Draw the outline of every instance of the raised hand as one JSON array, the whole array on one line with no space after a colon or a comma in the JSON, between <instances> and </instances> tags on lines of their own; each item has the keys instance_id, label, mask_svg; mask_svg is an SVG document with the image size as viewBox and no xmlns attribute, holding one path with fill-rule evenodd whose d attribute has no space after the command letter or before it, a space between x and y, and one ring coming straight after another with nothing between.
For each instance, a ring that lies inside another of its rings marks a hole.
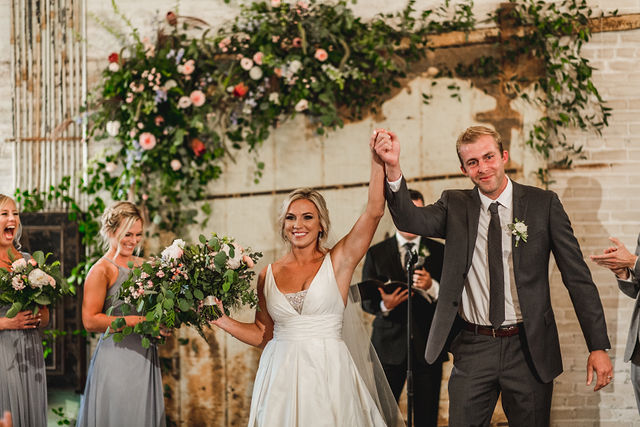
<instances>
[{"instance_id":1,"label":"raised hand","mask_svg":"<svg viewBox=\"0 0 640 427\"><path fill-rule=\"evenodd\" d=\"M397 136L393 132L382 129L376 129L375 134L370 141L370 147L376 153L378 157L385 165L385 170L387 177L390 181L394 181L400 178L401 172L399 164L400 146Z\"/></svg>"},{"instance_id":2,"label":"raised hand","mask_svg":"<svg viewBox=\"0 0 640 427\"><path fill-rule=\"evenodd\" d=\"M629 252L625 245L616 238L614 236L609 238L614 245L604 250L602 255L591 255L590 259L600 265L609 269L616 274L619 278L627 279L629 275L628 270L634 268L637 258L637 256Z\"/></svg>"}]
</instances>

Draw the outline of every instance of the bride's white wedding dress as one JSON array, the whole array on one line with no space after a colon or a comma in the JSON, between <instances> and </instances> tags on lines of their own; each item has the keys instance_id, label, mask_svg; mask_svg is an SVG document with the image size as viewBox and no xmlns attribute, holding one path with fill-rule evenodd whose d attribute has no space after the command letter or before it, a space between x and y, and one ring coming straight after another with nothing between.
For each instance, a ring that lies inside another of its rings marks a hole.
<instances>
[{"instance_id":1,"label":"bride's white wedding dress","mask_svg":"<svg viewBox=\"0 0 640 427\"><path fill-rule=\"evenodd\" d=\"M274 322L273 339L268 342L262 354L255 380L251 404L249 427L295 427L343 426L348 427L387 426L354 362L342 336L342 325L345 306L336 281L330 256L328 253L306 292L292 297L299 303L292 302L277 288L270 264L267 270L264 291L267 309ZM293 304L298 305L299 313Z\"/></svg>"}]
</instances>

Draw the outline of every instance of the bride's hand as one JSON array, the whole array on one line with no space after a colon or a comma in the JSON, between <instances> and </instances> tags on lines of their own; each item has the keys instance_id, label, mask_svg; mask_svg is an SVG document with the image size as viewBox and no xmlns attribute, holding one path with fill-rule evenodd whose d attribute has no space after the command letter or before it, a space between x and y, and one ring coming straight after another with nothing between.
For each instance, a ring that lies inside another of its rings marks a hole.
<instances>
[{"instance_id":1,"label":"bride's hand","mask_svg":"<svg viewBox=\"0 0 640 427\"><path fill-rule=\"evenodd\" d=\"M217 310L220 314L220 316L214 320L210 321L210 325L211 324L219 326L222 321L223 323L224 319L224 318L228 317L226 316L222 302L220 299L214 297L213 299L214 301L214 305L217 306Z\"/></svg>"}]
</instances>

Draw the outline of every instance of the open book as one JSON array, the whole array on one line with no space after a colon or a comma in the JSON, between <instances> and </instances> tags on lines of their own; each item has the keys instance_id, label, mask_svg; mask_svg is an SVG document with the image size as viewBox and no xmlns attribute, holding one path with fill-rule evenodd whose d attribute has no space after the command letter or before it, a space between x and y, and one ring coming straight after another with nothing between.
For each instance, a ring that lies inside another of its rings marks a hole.
<instances>
[{"instance_id":1,"label":"open book","mask_svg":"<svg viewBox=\"0 0 640 427\"><path fill-rule=\"evenodd\" d=\"M357 285L359 289L361 298L363 300L380 299L380 294L378 290L381 287L385 293L389 294L394 292L396 289L401 288L403 289L407 287L406 282L396 281L383 281L374 279L370 279L359 283Z\"/></svg>"}]
</instances>

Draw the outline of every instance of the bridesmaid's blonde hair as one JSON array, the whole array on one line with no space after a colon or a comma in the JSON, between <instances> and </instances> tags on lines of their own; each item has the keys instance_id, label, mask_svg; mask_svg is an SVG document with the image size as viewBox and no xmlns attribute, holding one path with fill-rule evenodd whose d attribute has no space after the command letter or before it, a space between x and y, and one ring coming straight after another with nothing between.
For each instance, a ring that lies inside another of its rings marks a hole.
<instances>
[{"instance_id":1,"label":"bridesmaid's blonde hair","mask_svg":"<svg viewBox=\"0 0 640 427\"><path fill-rule=\"evenodd\" d=\"M329 233L330 227L329 211L328 211L325 200L321 194L315 190L308 188L300 188L291 192L283 202L281 210L278 218L278 222L280 229L280 234L282 239L289 244L289 241L284 230L284 224L286 216L290 206L294 201L303 199L312 202L317 209L321 228L321 231L318 237L317 244L319 249L324 250L326 241Z\"/></svg>"},{"instance_id":2,"label":"bridesmaid's blonde hair","mask_svg":"<svg viewBox=\"0 0 640 427\"><path fill-rule=\"evenodd\" d=\"M144 221L140 210L133 203L122 201L113 204L105 210L101 218L101 227L100 232L102 239L104 249L108 250L110 243L110 238L114 238L119 242L133 225L136 221L140 220L144 226ZM119 252L119 245L116 251Z\"/></svg>"},{"instance_id":3,"label":"bridesmaid's blonde hair","mask_svg":"<svg viewBox=\"0 0 640 427\"><path fill-rule=\"evenodd\" d=\"M21 221L18 221L18 226L14 238L13 243L15 248L19 250L22 247L19 241L21 237L22 233L22 225ZM11 202L15 205L17 210L17 204L14 199L4 194L0 194L0 210L4 209L7 204Z\"/></svg>"}]
</instances>

